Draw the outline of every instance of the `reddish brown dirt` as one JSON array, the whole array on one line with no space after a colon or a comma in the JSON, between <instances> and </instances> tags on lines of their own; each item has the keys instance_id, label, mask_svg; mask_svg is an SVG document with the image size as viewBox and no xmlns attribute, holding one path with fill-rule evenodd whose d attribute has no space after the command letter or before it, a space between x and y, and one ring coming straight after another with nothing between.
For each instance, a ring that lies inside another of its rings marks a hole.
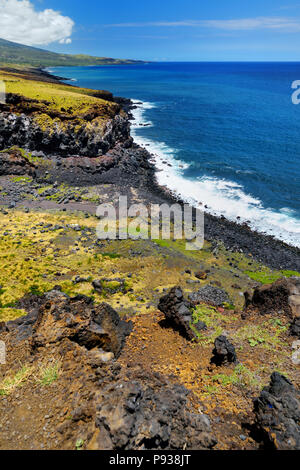
<instances>
[{"instance_id":1,"label":"reddish brown dirt","mask_svg":"<svg viewBox=\"0 0 300 470\"><path fill-rule=\"evenodd\" d=\"M218 372L228 374L232 372L233 366L218 368L218 371L210 364L212 345L203 346L186 341L178 332L164 326L163 314L157 312L141 316L134 319L134 331L128 339L120 360L123 365L130 364L139 364L146 370L159 372L168 377L173 381L182 383L186 388L192 392L192 400L195 410L200 410L210 416L213 428L218 440L217 449L257 449L257 444L242 427L243 420L249 421L248 413L251 417L252 407L251 398L247 397L240 390L220 389L217 396L210 396L206 391L205 387L212 384L210 377ZM242 443L240 435L248 436Z\"/></svg>"}]
</instances>

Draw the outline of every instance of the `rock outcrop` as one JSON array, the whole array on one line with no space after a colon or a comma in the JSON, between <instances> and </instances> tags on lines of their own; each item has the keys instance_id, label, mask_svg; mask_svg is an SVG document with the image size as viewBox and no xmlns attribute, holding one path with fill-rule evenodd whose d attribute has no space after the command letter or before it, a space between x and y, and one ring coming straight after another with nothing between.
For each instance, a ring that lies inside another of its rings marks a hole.
<instances>
[{"instance_id":1,"label":"rock outcrop","mask_svg":"<svg viewBox=\"0 0 300 470\"><path fill-rule=\"evenodd\" d=\"M13 369L16 361L13 356L28 360L31 368L38 372L41 366L41 361L56 365L54 358L58 359L61 368L55 382L56 388L45 390L46 396L57 393L56 403L57 409L64 410L60 416L64 418L58 421L56 415L52 430L59 438L61 447L65 449L73 449L79 435L86 449L93 450L194 450L211 449L216 445L216 439L210 425L209 417L194 410L187 389L181 385L172 383L165 377L135 363L123 364L114 359L120 354L125 340L131 329L131 324L121 320L115 311L107 304L95 306L90 298L82 296L71 298L55 288L42 297L34 296L24 298L20 304L29 312L27 316L1 325L0 336L8 346L9 367ZM25 393L22 388L20 394ZM68 415L64 412L70 410Z\"/></svg>"},{"instance_id":2,"label":"rock outcrop","mask_svg":"<svg viewBox=\"0 0 300 470\"><path fill-rule=\"evenodd\" d=\"M2 332L8 331L14 334L16 342L27 340L30 341L32 349L40 348L50 344L58 343L65 339L72 341L86 348L87 350L98 349L105 352L112 352L116 358L118 357L123 347L126 338L130 333L132 327L130 322L121 320L117 312L105 303L95 306L90 298L83 296L79 296L71 298L56 289L44 295L27 316L3 324L1 328Z\"/></svg>"},{"instance_id":3,"label":"rock outcrop","mask_svg":"<svg viewBox=\"0 0 300 470\"><path fill-rule=\"evenodd\" d=\"M187 398L188 392L183 386L170 384L161 376L148 374L135 380L122 380L122 378L103 389L98 396L99 403L97 407L96 420L96 425L99 430L96 448L103 450L184 450L200 450L213 448L216 442L210 427L209 418L205 415L189 411Z\"/></svg>"},{"instance_id":4,"label":"rock outcrop","mask_svg":"<svg viewBox=\"0 0 300 470\"><path fill-rule=\"evenodd\" d=\"M132 141L130 134L130 124L127 116L121 109L119 104L102 100L94 100L90 107L82 106L82 110L76 112L72 109L53 109L50 102L31 99L8 93L6 103L0 106L0 150L13 146L17 146L27 150L43 152L49 155L97 157L103 155L110 149L120 142Z\"/></svg>"},{"instance_id":5,"label":"rock outcrop","mask_svg":"<svg viewBox=\"0 0 300 470\"><path fill-rule=\"evenodd\" d=\"M41 151L49 155L71 156L76 155L90 157L96 157L104 154L118 143L129 139L129 124L126 118L118 115L108 121L95 118L92 123L85 123L79 124L71 121L63 124L52 122L48 122L44 125L33 117L24 115L18 115L7 113L0 113L0 149L8 148L12 146L18 146L30 151Z\"/></svg>"},{"instance_id":6,"label":"rock outcrop","mask_svg":"<svg viewBox=\"0 0 300 470\"><path fill-rule=\"evenodd\" d=\"M222 335L215 339L214 343L213 356L211 362L219 366L225 364L232 363L237 364L237 357L236 353L235 348L232 343L228 340L226 336Z\"/></svg>"},{"instance_id":7,"label":"rock outcrop","mask_svg":"<svg viewBox=\"0 0 300 470\"><path fill-rule=\"evenodd\" d=\"M292 318L296 317L300 317L300 277L293 277L288 279L284 278L277 281L270 285L261 286L255 289L253 294L251 297L247 292L245 295L246 302L245 307L245 312L256 311L262 314L283 313L287 316Z\"/></svg>"},{"instance_id":8,"label":"rock outcrop","mask_svg":"<svg viewBox=\"0 0 300 470\"><path fill-rule=\"evenodd\" d=\"M272 373L270 385L263 390L259 398L254 400L255 423L255 431L258 437L260 436L265 447L280 450L300 450L300 393L287 378L277 373Z\"/></svg>"},{"instance_id":9,"label":"rock outcrop","mask_svg":"<svg viewBox=\"0 0 300 470\"><path fill-rule=\"evenodd\" d=\"M183 292L181 287L173 287L167 295L163 296L160 300L158 307L161 312L164 313L166 320L169 324L179 330L183 336L190 340L196 337L195 331L191 328L193 311L194 306L191 302L184 298ZM202 321L197 324L193 326L199 330L206 328Z\"/></svg>"}]
</instances>

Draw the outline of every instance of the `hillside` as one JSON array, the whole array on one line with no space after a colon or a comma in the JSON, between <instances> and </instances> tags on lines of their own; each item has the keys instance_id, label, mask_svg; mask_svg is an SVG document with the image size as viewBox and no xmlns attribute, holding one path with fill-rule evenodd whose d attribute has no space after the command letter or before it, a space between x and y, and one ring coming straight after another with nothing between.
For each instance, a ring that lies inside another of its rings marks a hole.
<instances>
[{"instance_id":1,"label":"hillside","mask_svg":"<svg viewBox=\"0 0 300 470\"><path fill-rule=\"evenodd\" d=\"M4 40L0 38L0 64L20 64L29 65L37 67L56 66L77 66L100 65L108 65L129 64L138 62L139 61L117 59L102 57L96 57L85 55L78 55L62 54L56 53L33 47L27 46Z\"/></svg>"}]
</instances>

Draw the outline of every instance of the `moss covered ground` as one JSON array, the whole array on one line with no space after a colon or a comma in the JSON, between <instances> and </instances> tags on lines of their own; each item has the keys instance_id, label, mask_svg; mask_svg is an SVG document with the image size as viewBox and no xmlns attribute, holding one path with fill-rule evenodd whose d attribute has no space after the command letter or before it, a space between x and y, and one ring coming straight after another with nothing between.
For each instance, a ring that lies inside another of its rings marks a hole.
<instances>
[{"instance_id":1,"label":"moss covered ground","mask_svg":"<svg viewBox=\"0 0 300 470\"><path fill-rule=\"evenodd\" d=\"M42 130L59 126L65 121L74 120L79 130L81 125L85 124L86 119L91 120L97 117L98 125L101 128L106 121L114 117L120 110L119 105L106 99L112 96L107 92L98 91L65 85L61 83L54 83L35 80L26 80L22 74L7 72L0 69L0 80L4 81L7 93L15 94L34 101L30 103L19 105L19 112L22 113L26 107L30 112L30 106L35 120ZM18 114L18 105L14 111Z\"/></svg>"},{"instance_id":2,"label":"moss covered ground","mask_svg":"<svg viewBox=\"0 0 300 470\"><path fill-rule=\"evenodd\" d=\"M260 266L250 258L239 253L231 253L220 247L217 255L213 254L210 244L206 243L203 249L196 252L186 251L184 243L180 241L163 242L144 240L119 240L98 242L96 236L97 218L92 216L88 218L82 213L69 213L58 211L33 211L26 213L21 210L9 210L1 214L0 231L0 283L1 321L24 314L16 309L18 301L28 293L41 294L59 284L65 293L70 295L83 294L93 296L97 303L106 298L121 312L141 313L154 306L162 293L167 289L177 284L182 285L187 292L196 290L200 287L209 284L221 287L227 291L231 299L230 304L224 306L226 312L232 313L235 309L242 309L244 301L243 292L259 283L254 283L247 269L251 263L251 272L266 273L273 278L281 277L284 273L280 271L272 271L264 266ZM211 317L211 322L216 325L219 317L226 318L215 310L209 311L198 311L202 321L207 315ZM104 278L102 295L95 291L91 282ZM127 289L117 289L118 279L124 279ZM205 273L204 279L200 280L195 277L195 273L200 270ZM74 282L76 276L85 279L83 282ZM186 273L187 268L191 269L191 274Z\"/></svg>"}]
</instances>

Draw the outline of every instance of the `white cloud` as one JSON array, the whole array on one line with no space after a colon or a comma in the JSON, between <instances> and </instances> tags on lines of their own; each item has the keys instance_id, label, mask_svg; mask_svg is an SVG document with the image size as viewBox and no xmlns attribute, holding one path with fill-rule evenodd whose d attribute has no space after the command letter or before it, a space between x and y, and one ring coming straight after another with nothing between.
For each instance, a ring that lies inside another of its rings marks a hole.
<instances>
[{"instance_id":1,"label":"white cloud","mask_svg":"<svg viewBox=\"0 0 300 470\"><path fill-rule=\"evenodd\" d=\"M139 23L124 23L105 25L108 27L143 27L147 26L162 27L197 27L218 29L231 31L246 30L254 30L263 29L276 30L286 32L300 32L300 19L296 19L280 17L258 17L256 18L246 18L230 20L190 20L167 22L169 21L163 21Z\"/></svg>"},{"instance_id":2,"label":"white cloud","mask_svg":"<svg viewBox=\"0 0 300 470\"><path fill-rule=\"evenodd\" d=\"M42 11L36 11L33 4L28 0L0 0L0 37L4 39L28 45L46 45L53 42L59 42L63 44L70 44L72 31L74 24L73 20L67 16L62 16L60 12L50 9L46 9Z\"/></svg>"},{"instance_id":3,"label":"white cloud","mask_svg":"<svg viewBox=\"0 0 300 470\"><path fill-rule=\"evenodd\" d=\"M281 17L258 17L254 18L231 20L208 20L204 22L204 26L206 26L226 30L246 30L265 29L280 30L288 32L295 32L300 31L300 21L296 19L285 18Z\"/></svg>"}]
</instances>

